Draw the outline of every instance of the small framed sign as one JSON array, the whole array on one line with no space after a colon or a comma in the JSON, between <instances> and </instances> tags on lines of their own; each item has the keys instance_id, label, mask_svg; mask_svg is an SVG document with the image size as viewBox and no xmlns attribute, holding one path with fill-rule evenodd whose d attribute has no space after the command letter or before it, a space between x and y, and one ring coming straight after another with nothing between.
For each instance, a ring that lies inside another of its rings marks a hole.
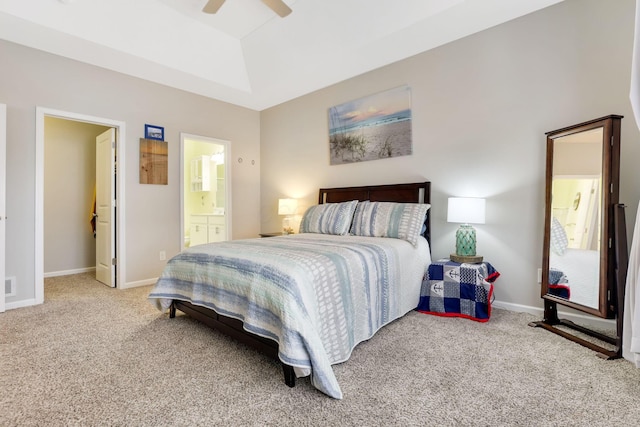
<instances>
[{"instance_id":1,"label":"small framed sign","mask_svg":"<svg viewBox=\"0 0 640 427\"><path fill-rule=\"evenodd\" d=\"M164 128L162 127L146 124L145 125L145 139L164 141Z\"/></svg>"}]
</instances>

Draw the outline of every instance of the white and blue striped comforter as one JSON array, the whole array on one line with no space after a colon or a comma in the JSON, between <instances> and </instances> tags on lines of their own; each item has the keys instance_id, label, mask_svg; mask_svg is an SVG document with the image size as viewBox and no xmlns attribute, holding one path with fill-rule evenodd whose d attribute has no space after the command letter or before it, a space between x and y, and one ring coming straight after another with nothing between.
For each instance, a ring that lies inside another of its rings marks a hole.
<instances>
[{"instance_id":1,"label":"white and blue striped comforter","mask_svg":"<svg viewBox=\"0 0 640 427\"><path fill-rule=\"evenodd\" d=\"M343 395L330 365L346 361L357 344L372 337L378 329L418 306L422 276L430 261L428 244L422 237L417 248L401 239L313 234L299 234L272 238L239 240L196 246L185 251L169 261L149 297L159 309L166 311L174 298L213 309L220 314L242 320L245 329L255 334L275 340L279 345L279 358L285 363L294 367L298 376L311 375L313 385L329 396L340 399Z\"/></svg>"}]
</instances>

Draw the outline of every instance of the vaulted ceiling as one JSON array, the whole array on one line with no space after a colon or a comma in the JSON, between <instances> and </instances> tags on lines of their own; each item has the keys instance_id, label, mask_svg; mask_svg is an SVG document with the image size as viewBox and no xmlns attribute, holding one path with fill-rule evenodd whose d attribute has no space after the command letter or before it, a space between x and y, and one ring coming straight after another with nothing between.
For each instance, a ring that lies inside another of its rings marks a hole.
<instances>
[{"instance_id":1,"label":"vaulted ceiling","mask_svg":"<svg viewBox=\"0 0 640 427\"><path fill-rule=\"evenodd\" d=\"M217 13L212 15L201 12L206 0L0 0L0 38L148 80L256 110L264 109L371 70L408 57L556 3L563 0L283 0L294 11L282 19L259 0L227 0Z\"/></svg>"}]
</instances>

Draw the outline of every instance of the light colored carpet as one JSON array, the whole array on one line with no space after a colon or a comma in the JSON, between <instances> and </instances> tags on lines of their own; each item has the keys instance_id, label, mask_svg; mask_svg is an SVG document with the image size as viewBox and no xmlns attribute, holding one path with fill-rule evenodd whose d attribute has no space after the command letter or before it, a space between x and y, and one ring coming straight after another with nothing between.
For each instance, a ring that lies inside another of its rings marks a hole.
<instances>
[{"instance_id":1,"label":"light colored carpet","mask_svg":"<svg viewBox=\"0 0 640 427\"><path fill-rule=\"evenodd\" d=\"M316 391L305 378L292 390L283 383L281 367L277 363L183 315L171 320L151 306L146 297L151 287L122 290L109 289L95 282L89 274L46 279L44 305L0 313L0 426L108 425L112 426L283 425L310 426L320 425L523 426L636 426L640 419L640 372L625 360L603 361L594 352L541 329L527 326L534 316L495 309L489 322L484 324L464 319L437 317L413 312L381 330L374 338L358 346L348 362L333 367L345 397L339 402Z\"/></svg>"}]
</instances>

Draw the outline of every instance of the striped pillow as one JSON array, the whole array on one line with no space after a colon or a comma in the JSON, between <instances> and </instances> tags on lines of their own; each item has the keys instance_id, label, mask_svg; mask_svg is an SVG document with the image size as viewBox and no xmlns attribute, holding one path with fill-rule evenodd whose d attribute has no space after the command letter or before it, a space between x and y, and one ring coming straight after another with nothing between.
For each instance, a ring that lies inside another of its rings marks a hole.
<instances>
[{"instance_id":1,"label":"striped pillow","mask_svg":"<svg viewBox=\"0 0 640 427\"><path fill-rule=\"evenodd\" d=\"M344 235L348 233L354 211L358 202L356 199L352 201L337 203L327 203L313 206L307 209L302 218L300 225L300 233L316 233L325 234Z\"/></svg>"},{"instance_id":2,"label":"striped pillow","mask_svg":"<svg viewBox=\"0 0 640 427\"><path fill-rule=\"evenodd\" d=\"M550 238L551 250L558 255L564 255L565 252L568 246L568 238L566 232L557 218L553 217L552 220L551 231Z\"/></svg>"},{"instance_id":3,"label":"striped pillow","mask_svg":"<svg viewBox=\"0 0 640 427\"><path fill-rule=\"evenodd\" d=\"M430 207L430 204L405 203L383 202L371 202L367 201L358 203L353 220L351 230L351 234L360 236L379 237L388 237L406 240L415 246L421 233L427 212Z\"/></svg>"}]
</instances>

